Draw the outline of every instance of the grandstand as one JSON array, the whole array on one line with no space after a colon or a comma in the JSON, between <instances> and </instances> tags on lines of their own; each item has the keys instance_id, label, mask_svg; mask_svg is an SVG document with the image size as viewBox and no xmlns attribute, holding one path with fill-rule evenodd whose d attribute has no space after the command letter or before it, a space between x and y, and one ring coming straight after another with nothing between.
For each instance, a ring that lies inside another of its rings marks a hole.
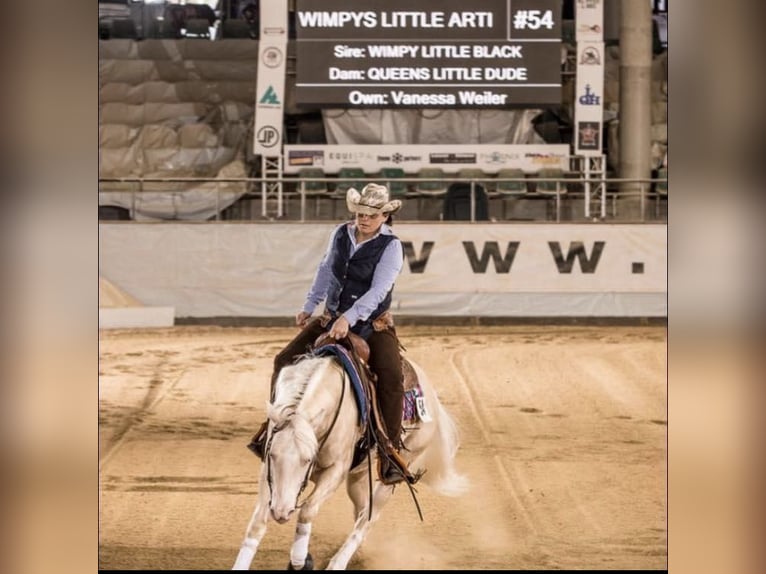
<instances>
[{"instance_id":1,"label":"grandstand","mask_svg":"<svg viewBox=\"0 0 766 574\"><path fill-rule=\"evenodd\" d=\"M525 58L523 68L491 68L486 56L473 67L483 66L487 76L519 74L545 78L529 83L529 90L497 86L466 93L464 87L433 87L434 94L415 94L408 88L378 89L384 78L373 83L357 80L367 73L386 78L399 74L446 74L452 55L490 54L493 43L467 27L434 73L417 66L387 68L356 40L313 40L331 32L314 30L296 17L302 2L209 3L212 13L205 26L205 10L187 2L182 12L169 9L176 3L128 3L130 15L114 12L99 23L99 213L103 249L101 263L107 279L138 295L147 305L171 305L186 316L281 314L272 294L256 306L241 293L262 290L263 284L239 285L225 296L226 303L209 305L196 300L196 289L218 298L230 267L249 257L262 260L258 247L296 244L308 254L320 249L328 223L348 218L343 194L367 181L387 181L394 194L405 201L396 224L414 224L404 228L413 238L408 257L414 269L424 268L429 252L423 245L439 241L484 244L485 252L466 250L474 273L483 273L477 292L490 294L485 301L474 297L462 307L466 313L664 315L664 237L669 199L667 166L667 37L653 44L651 10L646 5L629 8L637 13L615 15L614 7L623 3L564 2L560 20L551 20L549 39L506 46L503 61ZM504 293L504 284L484 280L493 265L501 275L524 264L524 250L514 259L514 243L520 237L533 242L539 258L555 262L556 282L513 280L518 293ZM410 313L446 313L424 289L448 291L435 274L424 284L403 280L403 307ZM152 246L152 258L167 257L163 274L151 285L134 278L129 265L117 266L122 257L138 263ZM314 263L269 260L267 284L291 283L300 278L290 275L295 265ZM616 274L628 270L628 277L603 288L603 279L589 281L602 253ZM650 100L636 101L641 90L624 90L625 71L640 70ZM624 262L611 262L615 242L628 248L650 245L652 264L643 255L620 254ZM178 283L196 257L196 269L211 269L208 279L189 276L193 289L180 288ZM625 62L623 42L633 42L642 60ZM430 263L425 274L455 272L447 263ZM619 19L631 18L646 25L626 27L625 38L620 37ZM455 99L454 107L407 103ZM355 88L332 84L332 77L352 78ZM304 225L299 242L291 241L293 224ZM425 62L424 49L401 60ZM231 261L222 255L228 249L242 250ZM464 81L475 71L449 72ZM469 225L468 239L451 235ZM320 54L323 45L334 46L334 54ZM649 292L652 304L634 303ZM588 292L588 298L569 297L573 292ZM160 222L168 225L143 227L139 223ZM541 0L541 6L561 4L553 0ZM605 249L602 237L613 237Z\"/></svg>"},{"instance_id":2,"label":"grandstand","mask_svg":"<svg viewBox=\"0 0 766 574\"><path fill-rule=\"evenodd\" d=\"M339 191L360 182L358 176L347 177L348 169L362 170L370 180L386 169L403 168L405 196L415 200L406 217L419 220L443 219L443 198L426 188L445 189L457 181L457 169L424 180L421 170L390 162L347 165L343 170L323 172L328 184L328 194L312 194L308 205L301 197L296 175L282 168L276 185L265 184L261 178L272 178L252 149L260 41L257 34L248 32L259 20L251 15L259 3L227 3L228 13L213 2L216 12L208 34L181 27L168 38L159 33L167 5L142 4L140 9L126 2L99 2L100 23L99 44L100 216L105 219L126 217L136 220L188 220L337 219L345 216L336 206ZM574 22L563 21L561 104L536 108L437 109L345 109L296 104L295 78L297 63L295 39L287 40L282 143L356 146L373 154L382 145L430 146L445 144L463 145L481 151L484 146L548 144L572 146L577 48L570 32ZM606 220L665 220L667 209L666 178L657 178L667 153L667 51L661 47L651 63L651 173L644 173L638 182L643 206L639 214L621 212L619 169L620 123L620 43L613 40L605 43L603 106L604 113L603 160L594 170L586 169L584 158L574 155L547 176L559 179L560 196L553 201L545 189L556 190L556 181L539 181L543 163L523 169L525 193L493 193L506 182L496 181L498 169L488 169L475 182L489 190L489 216L492 221L549 221ZM502 148L486 148L488 153L502 153ZM294 30L294 12L290 12L290 29ZM564 15L573 13L565 4Z\"/></svg>"}]
</instances>

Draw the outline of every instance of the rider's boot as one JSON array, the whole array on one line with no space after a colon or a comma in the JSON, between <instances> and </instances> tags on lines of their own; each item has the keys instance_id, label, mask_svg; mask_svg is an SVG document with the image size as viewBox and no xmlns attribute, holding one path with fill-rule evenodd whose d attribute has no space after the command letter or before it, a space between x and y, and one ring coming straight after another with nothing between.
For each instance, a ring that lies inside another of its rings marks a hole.
<instances>
[{"instance_id":1,"label":"rider's boot","mask_svg":"<svg viewBox=\"0 0 766 574\"><path fill-rule=\"evenodd\" d=\"M386 447L382 448L379 453L379 475L383 483L387 485L391 485L406 481L413 484L417 481L417 477L413 476L407 468L407 464L396 449L389 443Z\"/></svg>"},{"instance_id":2,"label":"rider's boot","mask_svg":"<svg viewBox=\"0 0 766 574\"><path fill-rule=\"evenodd\" d=\"M262 460L264 459L264 449L267 435L268 421L264 421L259 429L246 447Z\"/></svg>"},{"instance_id":3,"label":"rider's boot","mask_svg":"<svg viewBox=\"0 0 766 574\"><path fill-rule=\"evenodd\" d=\"M402 413L403 406L401 401L381 401L381 410L388 433L388 439L379 449L379 476L384 484L395 484L406 480L412 484L417 480L408 470L406 461L400 456L399 449L401 443Z\"/></svg>"},{"instance_id":4,"label":"rider's boot","mask_svg":"<svg viewBox=\"0 0 766 574\"><path fill-rule=\"evenodd\" d=\"M268 420L264 421L247 446L256 456L262 460L264 459L265 445L267 436ZM275 365L275 368L272 374L270 390L270 401L273 401L274 397L274 389L279 372L281 369L281 365Z\"/></svg>"}]
</instances>

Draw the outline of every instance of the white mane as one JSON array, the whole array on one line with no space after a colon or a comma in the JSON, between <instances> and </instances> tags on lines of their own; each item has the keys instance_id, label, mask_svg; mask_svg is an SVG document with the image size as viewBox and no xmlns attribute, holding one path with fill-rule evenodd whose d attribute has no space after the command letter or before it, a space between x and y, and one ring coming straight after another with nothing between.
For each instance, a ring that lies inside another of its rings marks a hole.
<instances>
[{"instance_id":1,"label":"white mane","mask_svg":"<svg viewBox=\"0 0 766 574\"><path fill-rule=\"evenodd\" d=\"M313 458L318 447L317 440L312 427L308 420L298 412L298 408L312 379L317 372L319 367L327 362L323 358L315 358L307 357L292 365L282 369L276 382L274 402L267 405L267 415L276 428L284 428L285 438L291 433L294 438L294 443L305 458Z\"/></svg>"},{"instance_id":2,"label":"white mane","mask_svg":"<svg viewBox=\"0 0 766 574\"><path fill-rule=\"evenodd\" d=\"M294 416L307 388L308 384L317 368L322 362L318 360L301 360L295 364L282 369L275 384L275 397L273 403L267 405L267 417L274 422L275 426L281 426Z\"/></svg>"}]
</instances>

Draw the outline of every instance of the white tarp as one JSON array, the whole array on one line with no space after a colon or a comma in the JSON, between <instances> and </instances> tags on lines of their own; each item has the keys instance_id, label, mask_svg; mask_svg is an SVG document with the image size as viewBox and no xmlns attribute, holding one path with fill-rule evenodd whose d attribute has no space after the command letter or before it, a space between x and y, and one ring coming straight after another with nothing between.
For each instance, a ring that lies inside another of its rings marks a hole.
<instances>
[{"instance_id":1,"label":"white tarp","mask_svg":"<svg viewBox=\"0 0 766 574\"><path fill-rule=\"evenodd\" d=\"M249 175L245 164L247 135L252 126L255 79L259 43L248 39L240 41L162 40L113 40L99 43L99 120L99 174L101 178L243 178ZM99 204L129 208L136 219L208 219L232 203L246 191L245 183L234 182L181 182L149 183L104 181L99 184ZM140 188L142 192L133 196L126 191Z\"/></svg>"},{"instance_id":2,"label":"white tarp","mask_svg":"<svg viewBox=\"0 0 766 574\"><path fill-rule=\"evenodd\" d=\"M323 115L327 144L433 144L458 141L468 144L536 144L545 142L534 130L532 120L542 111L533 109L521 110L466 110L444 109L415 110L361 109L325 109Z\"/></svg>"},{"instance_id":3,"label":"white tarp","mask_svg":"<svg viewBox=\"0 0 766 574\"><path fill-rule=\"evenodd\" d=\"M103 183L102 188L114 189L115 191L99 191L99 206L116 206L128 209L135 220L143 221L175 219L180 220L208 220L233 203L247 191L246 182L207 182L148 182L142 184L143 191L116 191L119 189L136 189L138 184L125 182ZM217 174L217 178L242 178L247 177L244 163L240 160L234 160L221 167ZM148 172L145 177L163 177L162 173L153 174ZM175 187L178 191L166 191ZM113 150L102 150L102 159L104 152ZM135 174L125 173L126 177ZM158 188L164 191L151 191ZM187 153L192 150L180 150ZM213 148L213 152L221 148Z\"/></svg>"},{"instance_id":4,"label":"white tarp","mask_svg":"<svg viewBox=\"0 0 766 574\"><path fill-rule=\"evenodd\" d=\"M394 229L405 245L406 263L395 288L393 310L406 315L461 316L665 316L667 312L667 226L650 224L486 224L411 224L397 224ZM334 225L289 223L233 224L104 224L99 224L100 272L147 304L174 306L179 317L239 316L244 317L291 317L301 306Z\"/></svg>"}]
</instances>

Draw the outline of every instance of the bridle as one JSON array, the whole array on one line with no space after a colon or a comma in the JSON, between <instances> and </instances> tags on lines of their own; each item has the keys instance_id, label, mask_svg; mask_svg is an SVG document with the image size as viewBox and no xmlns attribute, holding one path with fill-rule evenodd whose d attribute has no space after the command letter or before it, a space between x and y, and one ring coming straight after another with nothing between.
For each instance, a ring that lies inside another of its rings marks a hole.
<instances>
[{"instance_id":1,"label":"bridle","mask_svg":"<svg viewBox=\"0 0 766 574\"><path fill-rule=\"evenodd\" d=\"M316 464L317 458L328 438L332 432L339 416L345 395L346 387L346 378L345 373L341 372L341 396L329 428L318 444L316 452L308 467L297 495L295 505L296 509L303 505L298 503L300 497L307 485L310 477ZM269 507L271 507L271 499L273 491L272 484L272 479L271 458L270 453L273 439L275 434L285 428L289 424L290 418L274 428L269 436L264 449L267 468L267 478L269 490Z\"/></svg>"}]
</instances>

